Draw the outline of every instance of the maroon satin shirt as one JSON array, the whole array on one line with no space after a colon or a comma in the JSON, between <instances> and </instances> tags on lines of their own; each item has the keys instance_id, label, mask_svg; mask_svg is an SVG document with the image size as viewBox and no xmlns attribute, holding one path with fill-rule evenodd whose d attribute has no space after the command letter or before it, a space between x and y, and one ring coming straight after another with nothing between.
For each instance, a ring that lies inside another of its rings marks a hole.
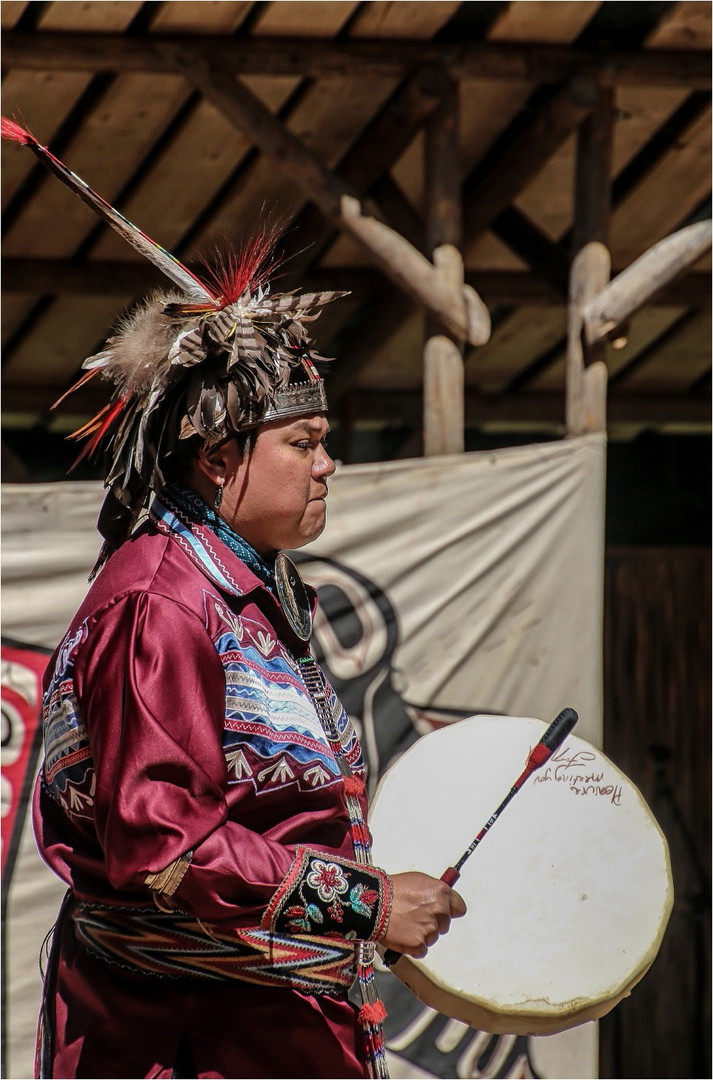
<instances>
[{"instance_id":1,"label":"maroon satin shirt","mask_svg":"<svg viewBox=\"0 0 713 1080\"><path fill-rule=\"evenodd\" d=\"M295 893L295 874L305 846L349 874L367 873L373 905L347 911L348 938L376 939L387 924L390 883L384 874L357 866L341 775L299 672L298 658L306 648L293 633L276 599L249 569L206 528L186 524L157 503L155 520L111 558L88 594L48 667L44 709L45 759L35 797L35 831L41 855L81 901L132 908L152 903L146 880L189 851L192 860L169 903L222 929L255 928ZM55 997L54 1077L170 1076L184 1050L193 1056L192 1075L203 1077L357 1077L366 1073L354 1007L344 998L314 996L286 987L160 979L117 967L79 949L70 925L62 934ZM342 708L329 688L331 709L355 776L363 771L358 741ZM319 933L343 933L344 918L329 923L334 907L324 904Z\"/></svg>"}]
</instances>

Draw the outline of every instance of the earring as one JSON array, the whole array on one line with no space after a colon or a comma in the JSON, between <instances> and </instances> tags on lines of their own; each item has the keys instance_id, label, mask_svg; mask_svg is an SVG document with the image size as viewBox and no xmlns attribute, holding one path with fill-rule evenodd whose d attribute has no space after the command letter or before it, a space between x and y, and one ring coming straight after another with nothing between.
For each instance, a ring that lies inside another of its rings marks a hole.
<instances>
[{"instance_id":1,"label":"earring","mask_svg":"<svg viewBox=\"0 0 713 1080\"><path fill-rule=\"evenodd\" d=\"M214 501L214 509L217 514L221 506L224 492L223 484L218 484L216 488L215 496Z\"/></svg>"}]
</instances>

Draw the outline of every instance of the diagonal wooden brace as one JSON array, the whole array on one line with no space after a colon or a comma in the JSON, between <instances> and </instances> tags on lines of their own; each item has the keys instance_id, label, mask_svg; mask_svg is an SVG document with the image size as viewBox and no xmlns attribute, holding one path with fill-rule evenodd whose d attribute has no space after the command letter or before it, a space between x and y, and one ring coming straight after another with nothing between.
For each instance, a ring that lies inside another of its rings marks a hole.
<instances>
[{"instance_id":1,"label":"diagonal wooden brace","mask_svg":"<svg viewBox=\"0 0 713 1080\"><path fill-rule=\"evenodd\" d=\"M486 306L471 287L466 286L456 294L443 284L434 266L400 235L378 218L378 208L362 203L357 194L322 164L319 160L230 70L226 64L217 64L196 50L180 46L166 45L160 49L171 56L177 69L240 130L277 163L327 217L353 236L368 250L375 262L393 282L434 315L452 333L473 345L482 345L489 339L490 319Z\"/></svg>"}]
</instances>

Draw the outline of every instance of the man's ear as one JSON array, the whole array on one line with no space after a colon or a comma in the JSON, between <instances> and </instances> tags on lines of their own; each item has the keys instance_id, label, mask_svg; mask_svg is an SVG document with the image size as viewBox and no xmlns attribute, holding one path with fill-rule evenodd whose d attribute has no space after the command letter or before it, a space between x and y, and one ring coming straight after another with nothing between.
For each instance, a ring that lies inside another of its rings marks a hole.
<instances>
[{"instance_id":1,"label":"man's ear","mask_svg":"<svg viewBox=\"0 0 713 1080\"><path fill-rule=\"evenodd\" d=\"M228 455L226 451L229 443L225 442L212 446L204 446L199 450L195 460L196 466L201 474L207 478L213 486L222 486L225 482L228 470Z\"/></svg>"}]
</instances>

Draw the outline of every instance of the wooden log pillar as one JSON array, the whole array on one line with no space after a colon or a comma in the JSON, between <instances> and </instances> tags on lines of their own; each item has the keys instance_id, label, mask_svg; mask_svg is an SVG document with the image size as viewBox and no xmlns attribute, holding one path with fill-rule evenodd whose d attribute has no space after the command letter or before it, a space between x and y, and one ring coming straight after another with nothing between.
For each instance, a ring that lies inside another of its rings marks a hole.
<instances>
[{"instance_id":1,"label":"wooden log pillar","mask_svg":"<svg viewBox=\"0 0 713 1080\"><path fill-rule=\"evenodd\" d=\"M459 87L452 82L441 103L426 125L426 242L438 277L454 296L462 297L465 308L463 259L460 251L462 240L462 188L459 164ZM463 337L445 329L427 314L424 354L424 389L423 414L424 456L431 456L463 452L465 415L464 390Z\"/></svg>"},{"instance_id":2,"label":"wooden log pillar","mask_svg":"<svg viewBox=\"0 0 713 1080\"><path fill-rule=\"evenodd\" d=\"M609 281L611 266L610 253L607 245L611 200L611 164L614 106L613 88L599 86L597 93L597 102L591 114L578 129L574 205L573 257L570 271L566 389L566 427L569 436L606 431L607 368L604 359L605 343L588 344L584 334L583 310L588 301L597 295Z\"/></svg>"}]
</instances>

